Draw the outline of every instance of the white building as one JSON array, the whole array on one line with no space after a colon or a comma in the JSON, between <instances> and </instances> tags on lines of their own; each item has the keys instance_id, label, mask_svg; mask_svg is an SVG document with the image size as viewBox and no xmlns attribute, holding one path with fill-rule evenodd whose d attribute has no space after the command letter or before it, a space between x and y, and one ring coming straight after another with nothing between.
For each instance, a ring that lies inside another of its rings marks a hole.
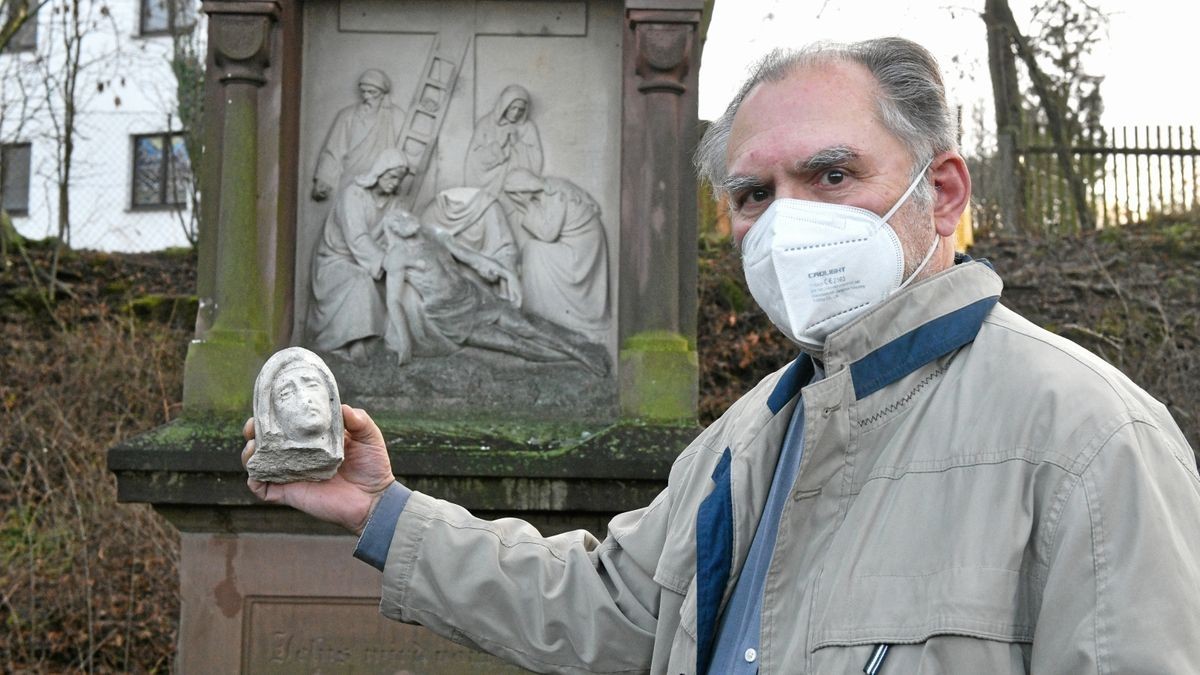
<instances>
[{"instance_id":1,"label":"white building","mask_svg":"<svg viewBox=\"0 0 1200 675\"><path fill-rule=\"evenodd\" d=\"M191 207L191 172L176 103L177 81L170 65L176 38L197 44L204 35L194 0L48 0L0 56L0 139L3 143L3 203L19 233L31 239L58 235L60 161L64 112L63 94L68 58L63 36L69 31L72 5L78 5L81 29L76 97L77 123L69 188L69 228L65 237L71 248L134 252L188 245L196 229Z\"/></svg>"}]
</instances>

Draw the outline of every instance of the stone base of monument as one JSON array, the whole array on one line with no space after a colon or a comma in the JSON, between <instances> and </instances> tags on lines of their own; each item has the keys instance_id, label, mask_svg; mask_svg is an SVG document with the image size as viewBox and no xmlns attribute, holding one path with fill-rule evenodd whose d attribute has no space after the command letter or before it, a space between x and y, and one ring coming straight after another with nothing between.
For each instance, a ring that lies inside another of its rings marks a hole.
<instances>
[{"instance_id":1,"label":"stone base of monument","mask_svg":"<svg viewBox=\"0 0 1200 675\"><path fill-rule=\"evenodd\" d=\"M390 621L379 616L379 573L350 557L356 541L351 537L273 534L222 534L182 532L181 539L182 611L176 667L183 673L216 672L269 674L318 673L525 673L496 659L443 639L422 628Z\"/></svg>"},{"instance_id":2,"label":"stone base of monument","mask_svg":"<svg viewBox=\"0 0 1200 675\"><path fill-rule=\"evenodd\" d=\"M521 673L492 657L440 638L424 628L391 622L378 613L381 573L352 557L354 538L289 508L263 505L247 490L240 460L241 421L201 422L181 420L123 443L109 452L109 468L117 474L120 500L150 503L176 526L181 533L180 579L182 604L177 665L178 672L327 673ZM602 537L609 517L648 504L664 486L672 460L699 430L694 426L651 426L625 422L602 427L571 426L407 424L380 419L396 474L411 488L459 503L485 519L512 516L527 519L548 535L582 527Z\"/></svg>"}]
</instances>

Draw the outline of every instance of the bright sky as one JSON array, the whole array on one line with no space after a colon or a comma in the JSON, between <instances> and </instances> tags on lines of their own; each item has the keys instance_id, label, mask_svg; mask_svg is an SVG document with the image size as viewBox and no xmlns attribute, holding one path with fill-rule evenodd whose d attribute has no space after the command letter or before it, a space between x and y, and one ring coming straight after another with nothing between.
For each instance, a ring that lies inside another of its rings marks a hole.
<instances>
[{"instance_id":1,"label":"bright sky","mask_svg":"<svg viewBox=\"0 0 1200 675\"><path fill-rule=\"evenodd\" d=\"M699 112L702 119L713 119L720 115L758 57L775 47L800 45L817 40L851 41L893 34L917 41L931 50L941 63L952 105L961 104L968 135L972 109L982 106L990 123L992 113L986 51L986 31L980 15L984 0L909 3L878 0L717 0L700 71ZM1196 27L1200 25L1200 3L1177 0L1094 0L1110 16L1108 36L1094 53L1088 70L1106 77L1100 90L1106 107L1102 122L1106 125L1200 125L1200 89L1195 84L1195 69L1198 65ZM1023 30L1029 25L1028 1L1011 0L1012 9ZM964 146L970 147L971 141L964 137Z\"/></svg>"}]
</instances>

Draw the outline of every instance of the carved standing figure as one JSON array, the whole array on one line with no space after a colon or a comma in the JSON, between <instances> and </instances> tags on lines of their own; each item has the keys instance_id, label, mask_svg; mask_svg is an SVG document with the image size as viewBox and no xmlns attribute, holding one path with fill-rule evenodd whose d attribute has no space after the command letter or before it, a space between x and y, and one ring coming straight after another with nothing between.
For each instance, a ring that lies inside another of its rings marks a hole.
<instances>
[{"instance_id":1,"label":"carved standing figure","mask_svg":"<svg viewBox=\"0 0 1200 675\"><path fill-rule=\"evenodd\" d=\"M257 450L246 466L251 478L267 482L283 483L304 480L323 480L332 477L343 459L343 424L340 409L340 398L333 375L318 355L299 347L292 347L277 352L264 364L255 382L253 401Z\"/></svg>"},{"instance_id":2,"label":"carved standing figure","mask_svg":"<svg viewBox=\"0 0 1200 675\"><path fill-rule=\"evenodd\" d=\"M478 119L466 157L464 175L466 185L485 188L493 194L498 194L507 173L516 168L523 168L540 175L543 165L543 152L537 128L530 118L530 93L521 85L511 84L502 90L493 109Z\"/></svg>"},{"instance_id":3,"label":"carved standing figure","mask_svg":"<svg viewBox=\"0 0 1200 675\"><path fill-rule=\"evenodd\" d=\"M504 191L514 208L510 218L515 227L521 228L527 236L521 245L521 278L525 309L565 327L602 339L609 320L608 252L599 206L586 191L565 179L553 177L539 177L524 169L514 169L505 180Z\"/></svg>"},{"instance_id":4,"label":"carved standing figure","mask_svg":"<svg viewBox=\"0 0 1200 675\"><path fill-rule=\"evenodd\" d=\"M330 128L316 165L311 196L316 201L326 200L336 189L340 190L357 176L367 172L375 158L384 150L397 147L405 121L405 111L390 100L392 84L387 75L378 69L367 69L358 80L359 102L338 112Z\"/></svg>"},{"instance_id":5,"label":"carved standing figure","mask_svg":"<svg viewBox=\"0 0 1200 675\"><path fill-rule=\"evenodd\" d=\"M389 212L398 211L406 213L395 196L401 181L408 172L406 160L399 150L389 149L380 154L370 169L358 177L342 191L327 218L312 263L312 286L314 301L309 307L308 328L312 345L323 351L342 355L356 361L364 358L367 340L384 335L385 308L381 283L386 245L382 221Z\"/></svg>"}]
</instances>

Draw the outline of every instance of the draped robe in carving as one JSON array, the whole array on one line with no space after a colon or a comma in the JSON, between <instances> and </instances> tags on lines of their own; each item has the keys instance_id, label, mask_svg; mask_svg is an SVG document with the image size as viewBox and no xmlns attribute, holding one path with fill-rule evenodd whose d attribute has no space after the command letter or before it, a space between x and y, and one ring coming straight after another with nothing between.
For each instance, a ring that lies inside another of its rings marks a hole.
<instances>
[{"instance_id":1,"label":"draped robe in carving","mask_svg":"<svg viewBox=\"0 0 1200 675\"><path fill-rule=\"evenodd\" d=\"M361 103L349 106L339 111L331 126L316 165L315 177L340 192L353 178L368 171L377 157L384 149L397 147L405 119L405 110L391 103L385 96L377 109L372 111L367 105Z\"/></svg>"},{"instance_id":2,"label":"draped robe in carving","mask_svg":"<svg viewBox=\"0 0 1200 675\"><path fill-rule=\"evenodd\" d=\"M513 219L529 236L521 245L521 278L525 309L562 326L582 332L594 338L607 328L609 316L608 253L599 207L587 192L565 179L546 177L541 179L544 187L538 199L522 212L514 212Z\"/></svg>"},{"instance_id":3,"label":"draped robe in carving","mask_svg":"<svg viewBox=\"0 0 1200 675\"><path fill-rule=\"evenodd\" d=\"M351 182L340 191L335 205L326 219L322 238L317 247L312 264L312 286L314 301L309 307L308 322L310 341L319 350L330 351L340 348L356 340L384 335L385 309L382 289L377 279L381 278L385 249L382 221L389 209L397 206L394 198L377 196L370 189Z\"/></svg>"}]
</instances>

